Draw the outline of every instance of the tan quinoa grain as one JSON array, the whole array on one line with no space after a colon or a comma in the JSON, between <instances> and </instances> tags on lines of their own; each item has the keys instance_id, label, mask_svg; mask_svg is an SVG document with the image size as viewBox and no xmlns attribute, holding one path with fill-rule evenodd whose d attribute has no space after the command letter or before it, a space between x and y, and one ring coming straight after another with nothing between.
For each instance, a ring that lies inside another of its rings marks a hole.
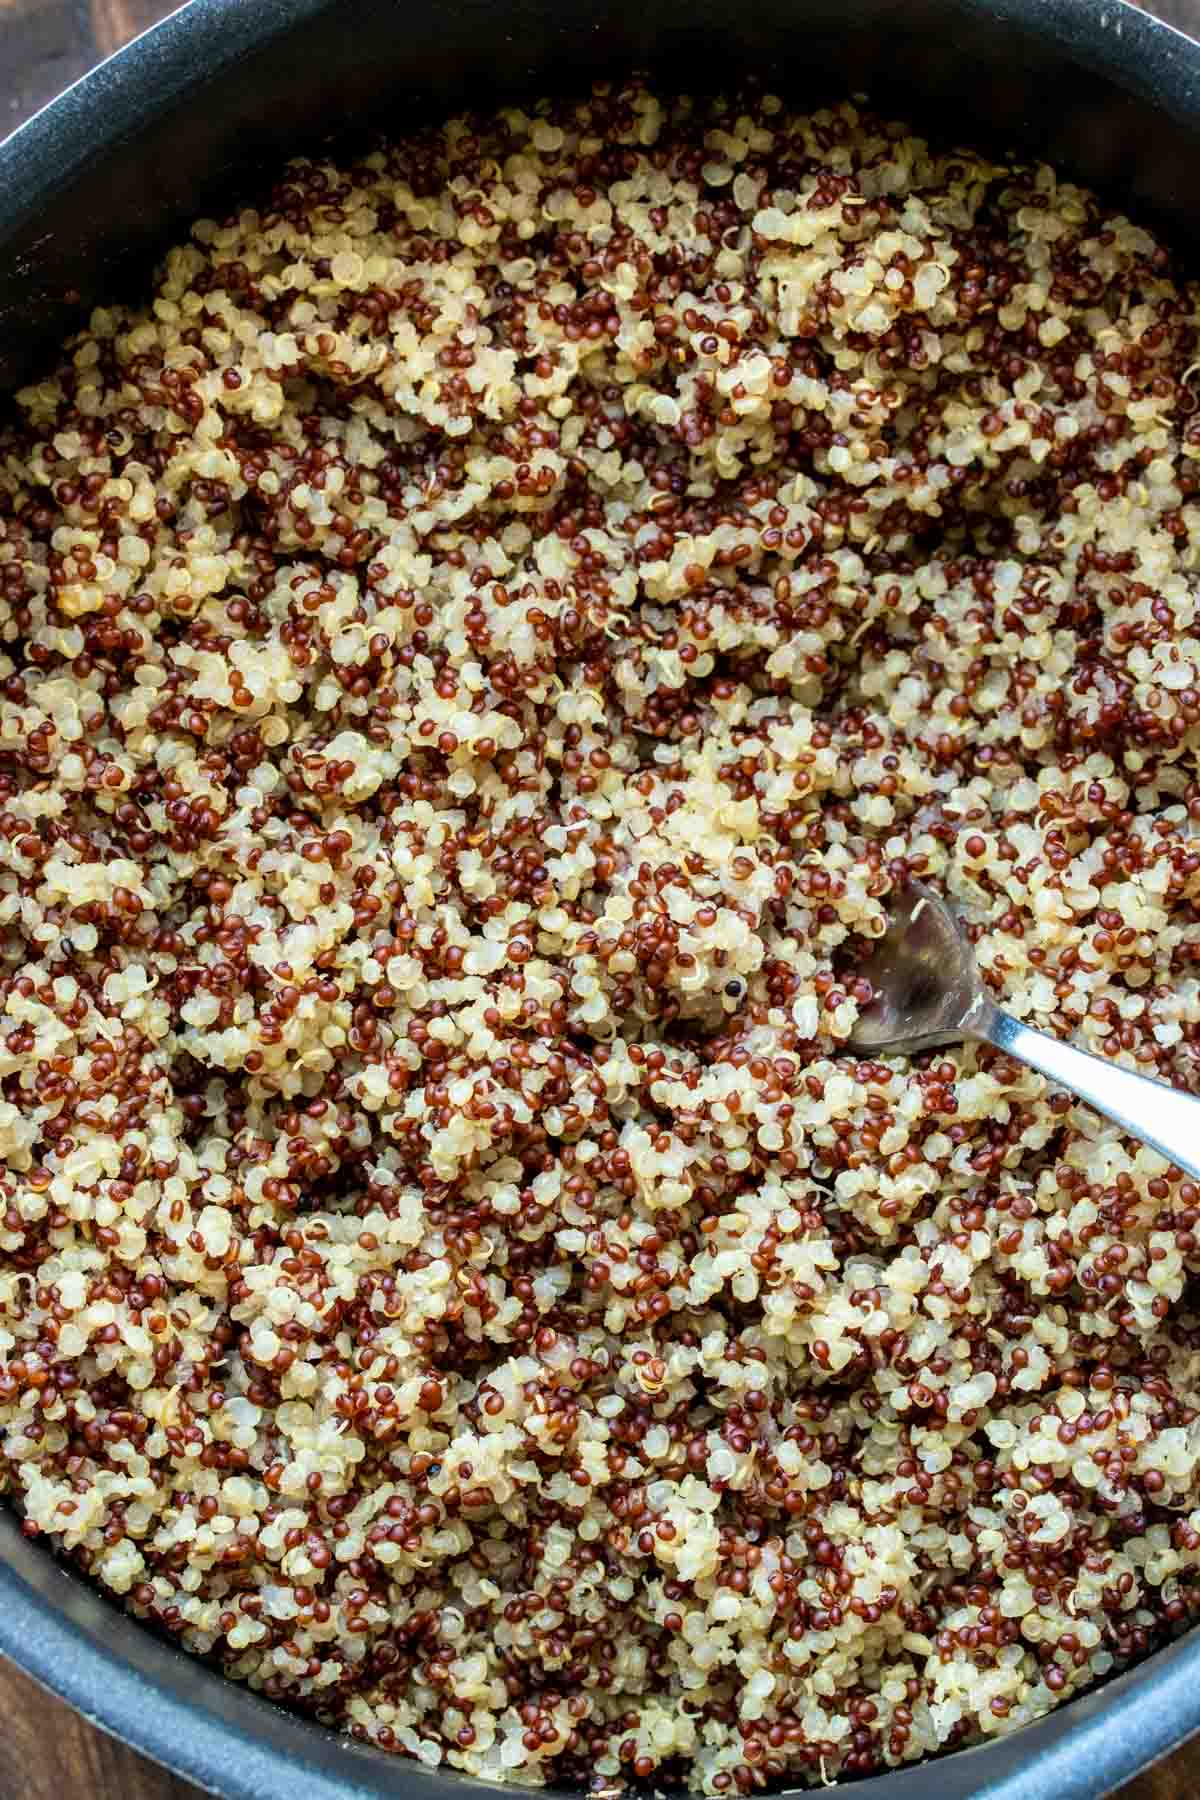
<instances>
[{"instance_id":1,"label":"tan quinoa grain","mask_svg":"<svg viewBox=\"0 0 1200 1800\"><path fill-rule=\"evenodd\" d=\"M899 880L919 872L962 909L990 986L1017 1015L1153 1075L1200 1087L1200 738L1198 298L1150 235L1051 172L945 153L852 105L801 117L762 93L694 104L630 85L426 131L351 164L293 163L261 207L196 225L140 310L102 309L0 428L0 1470L25 1523L133 1611L266 1694L393 1752L495 1778L733 1793L873 1771L1020 1726L1187 1625L1200 1600L1200 1193L1160 1158L987 1047L859 1062L845 1044L866 988L853 971Z\"/></svg>"}]
</instances>

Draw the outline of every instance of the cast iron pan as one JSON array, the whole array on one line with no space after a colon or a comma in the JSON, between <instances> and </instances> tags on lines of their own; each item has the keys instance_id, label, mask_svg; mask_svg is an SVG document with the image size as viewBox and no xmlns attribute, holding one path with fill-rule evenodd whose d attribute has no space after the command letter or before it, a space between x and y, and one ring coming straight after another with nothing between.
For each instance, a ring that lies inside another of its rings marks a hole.
<instances>
[{"instance_id":1,"label":"cast iron pan","mask_svg":"<svg viewBox=\"0 0 1200 1800\"><path fill-rule=\"evenodd\" d=\"M174 233L295 151L379 125L393 133L457 106L583 86L594 77L648 67L666 84L703 87L753 72L790 97L811 100L865 90L929 132L1042 156L1130 207L1190 253L1200 245L1200 46L1114 0L409 0L197 0L89 75L0 146L0 392L29 375L92 301L130 296ZM21 1535L13 1516L0 1513L0 1650L106 1730L227 1800L445 1800L487 1787L383 1755L296 1719L155 1637ZM1028 1728L979 1748L852 1785L853 1800L1096 1800L1200 1727L1200 1628L1134 1670ZM497 1800L543 1791L506 1786Z\"/></svg>"}]
</instances>

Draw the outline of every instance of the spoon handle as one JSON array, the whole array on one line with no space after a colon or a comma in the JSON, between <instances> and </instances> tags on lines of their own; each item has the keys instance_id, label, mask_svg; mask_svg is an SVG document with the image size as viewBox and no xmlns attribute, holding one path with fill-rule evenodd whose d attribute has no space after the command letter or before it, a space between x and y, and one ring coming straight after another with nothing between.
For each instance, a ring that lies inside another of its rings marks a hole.
<instances>
[{"instance_id":1,"label":"spoon handle","mask_svg":"<svg viewBox=\"0 0 1200 1800\"><path fill-rule=\"evenodd\" d=\"M1038 1070L1050 1080L1069 1090L1193 1177L1200 1180L1200 1098L1148 1078L1029 1027L996 1007L989 1006L982 1016L972 1021L973 1034Z\"/></svg>"}]
</instances>

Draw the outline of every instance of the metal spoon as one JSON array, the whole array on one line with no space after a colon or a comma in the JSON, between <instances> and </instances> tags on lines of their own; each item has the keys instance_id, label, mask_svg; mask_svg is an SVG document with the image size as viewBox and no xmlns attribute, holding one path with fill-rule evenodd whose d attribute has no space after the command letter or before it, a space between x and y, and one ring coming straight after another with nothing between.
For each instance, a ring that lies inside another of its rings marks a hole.
<instances>
[{"instance_id":1,"label":"metal spoon","mask_svg":"<svg viewBox=\"0 0 1200 1800\"><path fill-rule=\"evenodd\" d=\"M944 901L915 881L895 900L888 929L859 971L876 991L851 1032L851 1044L861 1051L902 1054L964 1039L984 1041L1019 1059L1069 1090L1192 1176L1200 1179L1200 1099L1138 1074L1029 1027L997 1007L986 993L971 945L958 919Z\"/></svg>"}]
</instances>

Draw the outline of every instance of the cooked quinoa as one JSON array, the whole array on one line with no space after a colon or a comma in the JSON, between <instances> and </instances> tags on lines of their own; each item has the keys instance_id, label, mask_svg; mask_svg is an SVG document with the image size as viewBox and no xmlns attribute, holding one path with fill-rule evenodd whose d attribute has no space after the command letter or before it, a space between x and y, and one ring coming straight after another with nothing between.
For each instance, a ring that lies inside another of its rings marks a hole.
<instances>
[{"instance_id":1,"label":"cooked quinoa","mask_svg":"<svg viewBox=\"0 0 1200 1800\"><path fill-rule=\"evenodd\" d=\"M986 1046L863 1062L846 1040L869 989L853 972L907 873L934 883L964 914L991 989L1016 1015L1148 1074L1200 1087L1200 517L1199 300L1151 236L1051 172L943 153L853 105L801 118L763 94L692 104L630 86L430 130L350 164L293 163L261 208L198 224L140 310L101 309L0 431L0 916L3 938L0 1422L4 1484L26 1524L131 1610L256 1689L387 1750L495 1778L729 1793L874 1771L1018 1727L1174 1634L1200 1607L1200 1324L1186 1286L1200 1266L1200 1192L1160 1157Z\"/></svg>"}]
</instances>

